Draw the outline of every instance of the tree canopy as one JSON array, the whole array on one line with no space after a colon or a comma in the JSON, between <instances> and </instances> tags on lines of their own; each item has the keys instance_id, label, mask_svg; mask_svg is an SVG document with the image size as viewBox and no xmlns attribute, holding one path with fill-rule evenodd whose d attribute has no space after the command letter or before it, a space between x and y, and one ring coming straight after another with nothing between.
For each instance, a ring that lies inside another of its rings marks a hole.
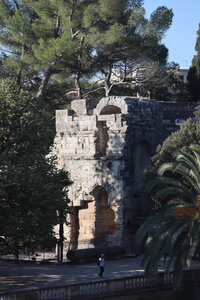
<instances>
[{"instance_id":1,"label":"tree canopy","mask_svg":"<svg viewBox=\"0 0 200 300\"><path fill-rule=\"evenodd\" d=\"M169 162L173 160L173 153L180 149L187 152L189 148L189 145L193 143L200 144L200 140L199 111L199 107L197 107L195 113L195 119L190 118L183 123L178 131L172 133L162 144L157 146L156 153L151 159L151 162L148 167L145 171L145 181L148 182L152 178L156 177L159 169L162 164ZM156 199L154 191L146 195L147 201L150 201L153 211L159 211L164 204L164 199Z\"/></svg>"},{"instance_id":2,"label":"tree canopy","mask_svg":"<svg viewBox=\"0 0 200 300\"><path fill-rule=\"evenodd\" d=\"M17 1L5 0L0 3L0 42L5 53L2 59L2 68L22 87L28 89L36 98L38 105L40 105L50 83L58 85L65 82L62 86L62 97L66 97L75 93L76 97L80 98L96 89L104 88L106 96L111 93L113 85L129 84L128 77L134 68L144 61L152 60L166 62L167 50L161 43L162 38L171 24L173 16L172 10L162 6L152 13L148 21L145 17L145 11L143 7L143 1L117 0L106 1L102 0L72 0L68 1L48 0L37 1L15 0ZM112 74L121 72L123 75L118 82L113 83ZM103 86L92 83L93 79L102 76Z\"/></svg>"},{"instance_id":3,"label":"tree canopy","mask_svg":"<svg viewBox=\"0 0 200 300\"><path fill-rule=\"evenodd\" d=\"M190 91L193 96L193 100L195 101L199 101L200 99L200 25L199 23L199 28L197 32L197 37L195 46L196 54L193 58L192 61L192 65L189 71L188 76L188 87Z\"/></svg>"},{"instance_id":4,"label":"tree canopy","mask_svg":"<svg viewBox=\"0 0 200 300\"><path fill-rule=\"evenodd\" d=\"M173 15L172 11L164 7L159 7L151 16L149 21L145 17L145 11L141 4L135 6L134 2L131 6L129 1L120 1L120 5L117 5L117 1L114 1L106 6L103 0L99 8L99 3L90 5L86 11L85 19L85 26L89 28L91 44L94 50L92 54L92 60L94 61L96 68L96 73L104 84L105 95L109 96L112 90L113 86L125 84L126 85L130 83L135 69L143 66L144 62L147 64L149 60L166 62L167 54L168 54L167 50L163 45L161 46L160 41L164 34L171 24ZM116 4L116 12L114 9ZM96 13L92 13L94 10ZM162 51L164 49L167 51Z\"/></svg>"},{"instance_id":5,"label":"tree canopy","mask_svg":"<svg viewBox=\"0 0 200 300\"><path fill-rule=\"evenodd\" d=\"M50 145L52 144L54 132L52 129L49 113L44 110L38 109L29 93L23 92L15 82L6 79L0 81L0 189L0 234L1 238L0 247L0 254L13 253L17 258L20 250L30 253L35 251L39 245L43 249L53 248L57 240L53 227L61 222L66 222L66 217L68 213L68 204L69 202L66 189L70 182L68 173L57 169L55 158L46 156L50 150Z\"/></svg>"}]
</instances>

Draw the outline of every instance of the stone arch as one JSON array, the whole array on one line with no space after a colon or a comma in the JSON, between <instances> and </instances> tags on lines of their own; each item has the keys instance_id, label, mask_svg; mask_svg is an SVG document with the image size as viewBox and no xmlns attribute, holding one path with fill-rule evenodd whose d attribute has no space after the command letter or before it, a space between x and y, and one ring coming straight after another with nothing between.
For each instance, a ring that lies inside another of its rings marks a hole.
<instances>
[{"instance_id":1,"label":"stone arch","mask_svg":"<svg viewBox=\"0 0 200 300\"><path fill-rule=\"evenodd\" d=\"M97 156L98 158L103 157L106 155L107 148L109 139L109 135L108 133L109 127L108 129L106 119L101 118L101 120L97 121L98 134L96 142L96 150ZM111 105L109 104L105 106L104 106L100 112L100 115L112 115L121 114L121 108L115 105Z\"/></svg>"},{"instance_id":2,"label":"stone arch","mask_svg":"<svg viewBox=\"0 0 200 300\"><path fill-rule=\"evenodd\" d=\"M121 108L117 106L113 105L108 105L106 106L101 110L100 115L104 115L115 114L120 114L121 112Z\"/></svg>"},{"instance_id":3,"label":"stone arch","mask_svg":"<svg viewBox=\"0 0 200 300\"><path fill-rule=\"evenodd\" d=\"M98 247L103 247L108 245L109 241L109 235L113 235L115 232L115 214L113 210L108 203L108 194L103 186L99 185L93 188L92 192L85 195L84 200L81 201L80 206L72 207L70 217L71 228L70 241L71 249L83 248Z\"/></svg>"},{"instance_id":4,"label":"stone arch","mask_svg":"<svg viewBox=\"0 0 200 300\"><path fill-rule=\"evenodd\" d=\"M73 117L77 117L78 116L76 111L72 109L68 110L68 115Z\"/></svg>"},{"instance_id":5,"label":"stone arch","mask_svg":"<svg viewBox=\"0 0 200 300\"><path fill-rule=\"evenodd\" d=\"M119 113L126 114L128 111L128 106L126 102L126 97L118 97L112 96L110 97L102 98L97 105L97 106L94 112L95 112L96 115L98 115L102 114L102 110L104 115L106 111L109 114L114 114Z\"/></svg>"}]
</instances>

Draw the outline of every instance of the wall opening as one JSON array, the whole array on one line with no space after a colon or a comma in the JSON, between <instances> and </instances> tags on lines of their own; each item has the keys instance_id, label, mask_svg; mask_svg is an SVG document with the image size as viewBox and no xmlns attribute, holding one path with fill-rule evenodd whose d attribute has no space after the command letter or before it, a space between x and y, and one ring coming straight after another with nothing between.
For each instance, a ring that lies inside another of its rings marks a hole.
<instances>
[{"instance_id":1,"label":"wall opening","mask_svg":"<svg viewBox=\"0 0 200 300\"><path fill-rule=\"evenodd\" d=\"M81 205L76 207L71 207L70 222L71 227L70 236L70 242L69 249L85 248L96 247L104 247L108 245L108 235L113 235L115 231L115 221L114 223L115 216L114 212L108 204L108 195L106 191L102 186L99 186L94 189L92 193L88 195L87 200L81 201Z\"/></svg>"},{"instance_id":2,"label":"wall opening","mask_svg":"<svg viewBox=\"0 0 200 300\"><path fill-rule=\"evenodd\" d=\"M114 211L109 207L108 202L108 195L106 191L102 186L98 186L92 193L95 199L96 208L95 229L95 236L94 243L95 247L98 247L107 246L107 239L108 235L110 235L114 234L115 230L115 226L114 219L115 218Z\"/></svg>"},{"instance_id":3,"label":"wall opening","mask_svg":"<svg viewBox=\"0 0 200 300\"><path fill-rule=\"evenodd\" d=\"M93 196L89 195L92 199L83 200L81 201L81 205L79 206L71 207L70 220L71 229L70 234L70 249L77 249L93 247L94 234L95 220L95 210L96 212L95 202Z\"/></svg>"},{"instance_id":4,"label":"wall opening","mask_svg":"<svg viewBox=\"0 0 200 300\"><path fill-rule=\"evenodd\" d=\"M97 124L98 131L98 135L96 143L96 151L97 157L102 157L106 155L107 145L109 138L108 131L108 127L106 125L106 121L98 121Z\"/></svg>"},{"instance_id":5,"label":"wall opening","mask_svg":"<svg viewBox=\"0 0 200 300\"><path fill-rule=\"evenodd\" d=\"M115 114L119 114L121 113L121 109L119 107L112 105L108 105L106 106L101 110L100 115L104 115Z\"/></svg>"},{"instance_id":6,"label":"wall opening","mask_svg":"<svg viewBox=\"0 0 200 300\"><path fill-rule=\"evenodd\" d=\"M79 211L79 248L87 248L92 247L93 243L94 236L95 216L95 202L94 200L92 201L83 201L84 205Z\"/></svg>"},{"instance_id":7,"label":"wall opening","mask_svg":"<svg viewBox=\"0 0 200 300\"><path fill-rule=\"evenodd\" d=\"M76 112L74 110L70 109L68 111L68 116L77 117L78 116Z\"/></svg>"}]
</instances>

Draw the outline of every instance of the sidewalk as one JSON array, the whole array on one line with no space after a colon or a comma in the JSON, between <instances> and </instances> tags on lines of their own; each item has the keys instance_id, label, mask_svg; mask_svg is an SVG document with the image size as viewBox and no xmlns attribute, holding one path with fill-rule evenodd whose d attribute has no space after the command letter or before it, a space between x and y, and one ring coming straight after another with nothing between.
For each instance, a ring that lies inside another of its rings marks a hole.
<instances>
[{"instance_id":1,"label":"sidewalk","mask_svg":"<svg viewBox=\"0 0 200 300\"><path fill-rule=\"evenodd\" d=\"M39 264L30 262L28 263L22 263L16 264L12 262L8 262L0 259L0 291L10 291L13 289L18 289L40 287L60 285L93 281L99 280L98 273L98 267L95 262L88 263L72 264L68 262L60 265L54 264ZM134 258L128 258L106 261L106 264L104 276L105 279L111 279L135 275L141 275L144 271L142 267L140 266L141 256ZM200 261L194 261L191 268L200 269ZM164 270L162 263L160 265L160 271Z\"/></svg>"}]
</instances>

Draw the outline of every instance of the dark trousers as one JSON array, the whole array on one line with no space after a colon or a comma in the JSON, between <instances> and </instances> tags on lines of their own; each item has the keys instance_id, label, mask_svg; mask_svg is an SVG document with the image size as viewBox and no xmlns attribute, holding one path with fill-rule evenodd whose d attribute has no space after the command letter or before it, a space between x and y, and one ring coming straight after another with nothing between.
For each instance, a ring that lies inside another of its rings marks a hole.
<instances>
[{"instance_id":1,"label":"dark trousers","mask_svg":"<svg viewBox=\"0 0 200 300\"><path fill-rule=\"evenodd\" d=\"M104 271L104 267L101 266L99 267L100 271L99 276L102 277Z\"/></svg>"}]
</instances>

